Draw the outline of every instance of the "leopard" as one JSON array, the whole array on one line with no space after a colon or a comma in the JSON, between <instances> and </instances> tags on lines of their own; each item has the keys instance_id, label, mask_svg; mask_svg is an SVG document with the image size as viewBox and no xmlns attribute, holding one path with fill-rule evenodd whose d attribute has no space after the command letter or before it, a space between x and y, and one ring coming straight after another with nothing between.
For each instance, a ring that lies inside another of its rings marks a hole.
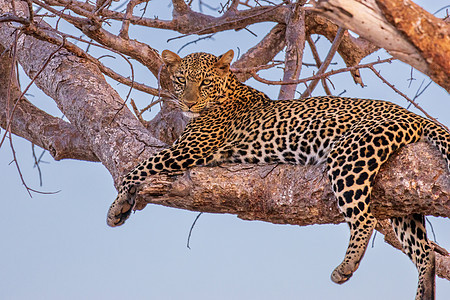
<instances>
[{"instance_id":1,"label":"leopard","mask_svg":"<svg viewBox=\"0 0 450 300\"><path fill-rule=\"evenodd\" d=\"M435 146L442 154L450 171L450 133L439 124L388 101L334 96L319 96L293 100L272 100L265 94L239 81L230 66L235 53L231 50L219 56L203 52L193 53L182 58L169 50L163 50L161 57L172 80L176 106L190 119L181 135L170 148L165 149L141 162L125 176L118 189L118 195L108 211L107 224L113 227L122 225L135 208L135 199L139 188L149 176L160 173L177 174L194 167L219 165L223 163L320 165L325 163L329 180L339 208L350 229L350 239L344 259L331 274L331 281L341 284L350 279L359 266L377 222L371 210L370 199L373 183L380 168L394 152L408 144L424 140ZM435 256L432 244L427 237L424 215L414 214L409 216L393 217L391 221L395 234L402 245L403 250L415 265L418 271L418 284L415 300L435 299Z\"/></svg>"}]
</instances>

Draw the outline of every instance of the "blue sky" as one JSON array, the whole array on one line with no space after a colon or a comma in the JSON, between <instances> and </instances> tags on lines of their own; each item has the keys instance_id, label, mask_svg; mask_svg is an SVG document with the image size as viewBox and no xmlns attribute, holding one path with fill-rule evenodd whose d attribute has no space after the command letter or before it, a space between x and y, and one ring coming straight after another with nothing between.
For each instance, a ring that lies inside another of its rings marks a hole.
<instances>
[{"instance_id":1,"label":"blue sky","mask_svg":"<svg viewBox=\"0 0 450 300\"><path fill-rule=\"evenodd\" d=\"M13 141L25 180L31 187L46 191L61 191L53 195L34 194L31 199L21 183L16 167L11 163L12 155L7 143L0 150L0 202L3 213L0 219L0 299L348 299L414 299L417 274L414 266L405 255L384 243L381 233L376 236L373 248L369 248L359 269L347 284L340 286L332 283L329 277L331 272L342 260L348 241L348 228L345 224L301 227L240 220L234 215L203 214L198 221L191 237L191 251L186 246L188 233L197 213L152 205L132 216L125 225L119 228L108 228L105 221L107 209L116 195L111 176L101 164L68 160L55 162L47 152L41 165L44 186L39 187L38 171L34 166L30 143L15 136ZM214 40L200 42L185 48L179 55L202 51L220 54L231 48L238 52L237 46L244 51L260 40L271 25L264 24L249 27L258 37L243 31L216 34ZM363 69L362 75L367 88L355 86L349 74L332 77L336 95L346 89L345 96L373 98L389 100L405 106L407 102L392 91L368 71ZM450 127L450 97L444 90L433 84L419 97L419 103L433 116ZM400 89L412 97L425 77L414 71L415 80L409 89L410 68L401 62L376 68ZM175 51L192 38L167 43L167 38L176 35L158 30L150 32L141 29L130 32L159 50L168 49ZM430 218L439 243L450 250L450 221L442 218ZM28 99L57 116L61 115L50 100L33 88ZM437 278L437 299L450 299L450 283ZM136 66L136 80L154 85L154 81L144 68ZM170 18L171 11L163 1L153 8L161 18ZM250 81L248 83L267 93L274 99L279 89ZM134 91L132 96L141 107L148 103L150 97ZM329 44L322 38L318 45L322 60L327 53ZM444 0L427 3L427 9L432 12L445 5ZM110 81L124 98L129 89ZM386 56L381 50L364 61L368 62ZM122 72L127 75L126 65L118 61L111 61ZM303 68L302 77L314 70ZM312 62L311 55L307 53L304 61ZM314 95L320 95L324 92L317 89Z\"/></svg>"}]
</instances>

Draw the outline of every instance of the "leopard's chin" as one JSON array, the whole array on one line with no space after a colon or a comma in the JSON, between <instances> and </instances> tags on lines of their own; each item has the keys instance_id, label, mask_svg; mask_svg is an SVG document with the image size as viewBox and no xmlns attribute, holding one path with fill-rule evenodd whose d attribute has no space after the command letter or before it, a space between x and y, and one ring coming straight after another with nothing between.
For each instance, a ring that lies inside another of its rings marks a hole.
<instances>
[{"instance_id":1,"label":"leopard's chin","mask_svg":"<svg viewBox=\"0 0 450 300\"><path fill-rule=\"evenodd\" d=\"M200 113L189 111L183 111L183 113L186 117L191 118L195 118L199 116L200 114Z\"/></svg>"}]
</instances>

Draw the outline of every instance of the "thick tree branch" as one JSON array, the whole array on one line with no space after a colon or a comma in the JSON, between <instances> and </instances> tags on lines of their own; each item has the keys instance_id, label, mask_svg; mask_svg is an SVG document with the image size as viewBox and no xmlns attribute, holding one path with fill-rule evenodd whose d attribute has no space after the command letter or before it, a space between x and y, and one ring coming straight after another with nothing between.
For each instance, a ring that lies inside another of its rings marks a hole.
<instances>
[{"instance_id":1,"label":"thick tree branch","mask_svg":"<svg viewBox=\"0 0 450 300\"><path fill-rule=\"evenodd\" d=\"M409 0L396 1L388 0L376 0L379 7L388 21L412 44L416 47L428 64L428 71L427 75L434 81L449 91L450 91L450 25L431 14Z\"/></svg>"},{"instance_id":2,"label":"thick tree branch","mask_svg":"<svg viewBox=\"0 0 450 300\"><path fill-rule=\"evenodd\" d=\"M171 106L166 104L167 105L162 105L161 109L155 117L146 124L146 127L151 135L157 139L169 145L173 143L180 136L184 129L189 119L178 109L173 109Z\"/></svg>"},{"instance_id":3,"label":"thick tree branch","mask_svg":"<svg viewBox=\"0 0 450 300\"><path fill-rule=\"evenodd\" d=\"M17 104L13 113L10 128L13 133L22 137L34 144L44 149L48 150L55 160L59 160L68 158L73 159L93 161L99 161L97 157L90 149L89 145L73 125L58 118L52 116L37 108L23 97ZM6 52L0 59L0 126L6 129L7 123L10 118L7 114L8 111L12 112L14 106L21 93L15 77L9 83L9 76L12 65L12 57L11 59ZM10 99L7 99L8 91L8 87L10 91ZM4 48L0 45L0 53L3 53ZM9 110L5 107L9 106ZM13 72L14 76L17 73Z\"/></svg>"},{"instance_id":4,"label":"thick tree branch","mask_svg":"<svg viewBox=\"0 0 450 300\"><path fill-rule=\"evenodd\" d=\"M139 201L141 209L146 202L180 208L219 213L233 213L244 219L257 219L276 223L306 225L344 222L342 215L338 210L325 170L324 166L269 165L261 166L246 164L244 165L227 165L211 168L205 167L195 168L176 178L164 175L156 175L149 178L149 183L144 185ZM394 216L408 215L415 212L435 216L450 217L450 174L439 152L425 141L403 147L382 169L374 186L372 205L375 215L382 220Z\"/></svg>"},{"instance_id":5,"label":"thick tree branch","mask_svg":"<svg viewBox=\"0 0 450 300\"><path fill-rule=\"evenodd\" d=\"M427 75L438 84L450 92L450 83L448 79L450 75L449 63L450 59L449 55L450 26L444 22L439 20L408 0L402 1L352 0L318 0L314 2L316 10L340 25L353 31L359 35L371 41L376 45L385 49L392 55Z\"/></svg>"}]
</instances>

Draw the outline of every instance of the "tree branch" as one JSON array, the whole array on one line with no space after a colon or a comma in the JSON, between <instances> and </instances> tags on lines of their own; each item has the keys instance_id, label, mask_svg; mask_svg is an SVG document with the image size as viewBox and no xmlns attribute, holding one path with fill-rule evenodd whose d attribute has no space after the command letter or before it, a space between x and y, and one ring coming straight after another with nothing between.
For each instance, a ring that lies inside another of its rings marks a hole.
<instances>
[{"instance_id":1,"label":"tree branch","mask_svg":"<svg viewBox=\"0 0 450 300\"><path fill-rule=\"evenodd\" d=\"M298 79L300 75L303 58L303 52L305 44L306 35L305 30L305 13L303 7L303 0L295 3L290 13L287 17L286 36L286 50L284 68L283 81L290 81ZM278 98L279 100L286 99L294 99L297 86L296 84L295 84L281 86Z\"/></svg>"},{"instance_id":2,"label":"tree branch","mask_svg":"<svg viewBox=\"0 0 450 300\"><path fill-rule=\"evenodd\" d=\"M341 42L346 30L342 29L344 28L339 28L334 39L331 47L328 54L324 61L320 66L316 74L316 75L320 75L324 73L328 67L332 60ZM320 79L313 79L305 91L301 96L301 98L304 98L310 96L312 92L315 88L317 84Z\"/></svg>"},{"instance_id":3,"label":"tree branch","mask_svg":"<svg viewBox=\"0 0 450 300\"><path fill-rule=\"evenodd\" d=\"M250 49L244 54L236 61L232 65L233 70L240 69L256 67L260 66L265 65L271 61L285 46L285 35L286 27L285 25L277 24L272 29L258 44ZM238 73L237 76L239 80L243 82L247 80L251 77L251 73Z\"/></svg>"},{"instance_id":4,"label":"tree branch","mask_svg":"<svg viewBox=\"0 0 450 300\"><path fill-rule=\"evenodd\" d=\"M174 1L174 5L173 20L164 20L133 16L127 18L125 14L104 9L100 13L103 17L121 21L125 19L129 20L131 24L162 29L174 30L187 35L194 34L208 34L221 31L243 28L249 25L262 22L269 22L284 23L284 17L289 10L290 5L282 4L274 6L259 6L251 9L243 10L239 10L218 17L214 17L193 11L182 1ZM89 18L92 16L92 10L95 6L79 1L60 0L56 1L50 0L45 0L50 5L57 5L67 7L76 13Z\"/></svg>"},{"instance_id":5,"label":"tree branch","mask_svg":"<svg viewBox=\"0 0 450 300\"><path fill-rule=\"evenodd\" d=\"M99 161L96 155L90 149L89 145L80 134L73 125L58 118L52 116L37 108L24 98L18 102L13 114L10 127L13 133L22 137L34 144L46 150L48 150L55 160L68 159L66 158L91 161ZM0 59L0 126L6 129L7 123L10 118L7 114L8 101L11 109L21 94L21 92L17 84L17 79L14 78L9 86L9 75L12 65L12 59L9 58L7 51ZM8 87L10 90L10 99L8 99L7 94ZM0 45L0 53L6 50Z\"/></svg>"},{"instance_id":6,"label":"tree branch","mask_svg":"<svg viewBox=\"0 0 450 300\"><path fill-rule=\"evenodd\" d=\"M290 81L273 81L261 78L255 73L262 68L251 68L243 71L249 71L255 79L261 82L272 85L281 85L294 84L305 83L309 81L319 79L326 78L332 75L357 70L364 68L370 68L374 65L379 64L391 62L394 58L388 58L386 59L380 60L373 62L354 66L340 69L336 70L332 70L325 73L314 75L306 78Z\"/></svg>"},{"instance_id":7,"label":"tree branch","mask_svg":"<svg viewBox=\"0 0 450 300\"><path fill-rule=\"evenodd\" d=\"M324 167L318 166L266 165L262 166L248 164L244 165L227 165L211 168L207 167L195 168L176 178L163 175L155 175L150 177L142 189L138 200L140 209L147 203L151 203L192 210L219 213L232 213L243 219L255 219L276 223L306 225L344 222L342 215L338 210ZM375 215L380 219L417 213L437 216L450 217L450 174L439 152L432 146L423 141L403 148L385 164L378 176L374 186L372 204Z\"/></svg>"},{"instance_id":8,"label":"tree branch","mask_svg":"<svg viewBox=\"0 0 450 300\"><path fill-rule=\"evenodd\" d=\"M119 33L119 37L126 39L129 39L128 32L130 23L129 19L130 19L133 13L134 8L138 5L147 1L148 0L131 0L128 4L126 10L125 18L122 23L122 27Z\"/></svg>"},{"instance_id":9,"label":"tree branch","mask_svg":"<svg viewBox=\"0 0 450 300\"><path fill-rule=\"evenodd\" d=\"M110 33L102 28L100 23L93 18L91 19L86 19L74 17L68 14L62 13L48 5L43 3L38 0L32 0L37 4L58 15L79 29L90 38L98 42L103 45L115 50L123 54L128 55L145 65L156 77L161 66L162 62L156 50L155 50L146 44L134 40L130 40Z\"/></svg>"},{"instance_id":10,"label":"tree branch","mask_svg":"<svg viewBox=\"0 0 450 300\"><path fill-rule=\"evenodd\" d=\"M189 119L178 109L174 109L168 105L162 105L161 109L155 117L146 124L146 127L151 135L157 139L169 145L173 143L180 136L184 129Z\"/></svg>"},{"instance_id":11,"label":"tree branch","mask_svg":"<svg viewBox=\"0 0 450 300\"><path fill-rule=\"evenodd\" d=\"M266 21L272 21L281 24L287 24L284 16L288 15L293 5L273 6L267 6L254 8L242 11L236 11L216 18L206 15L197 13L192 11L183 4L176 2L184 9L179 9L184 13L175 13L174 19L170 21L156 20L123 14L103 9L100 13L105 17L120 20L125 20L135 25L174 30L187 35L194 34L208 34L225 30L242 28L255 23ZM368 43L354 38L346 34L338 50L338 51L348 66L353 66L359 63L361 59L379 48L370 45L368 48ZM322 34L332 41L337 32L337 26L325 19L313 13L306 11L306 29L309 34L313 33ZM53 5L57 4L62 5L88 18L92 17L92 11L95 7L85 3L74 1L70 2L66 0L58 0L58 2L47 0L46 3ZM85 30L98 30L102 31L97 34L86 32L90 37L99 42L103 39L109 43L109 46L119 51L124 49L116 47L120 44L121 39L116 37L111 37L105 38L110 35L104 35L105 31L94 26L84 26ZM128 41L127 46L122 48L128 49L127 54L134 57L137 50L131 49L142 49L139 45L134 46ZM359 77L357 69L353 74L356 82L360 83ZM159 66L154 66L151 69L154 75ZM78 26L82 28L81 22Z\"/></svg>"},{"instance_id":12,"label":"tree branch","mask_svg":"<svg viewBox=\"0 0 450 300\"><path fill-rule=\"evenodd\" d=\"M123 24L131 24L157 28L175 30L186 35L197 34L208 34L220 31L243 28L251 24L266 21L273 21L282 24L287 24L286 16L295 6L291 4L257 7L241 11L233 9L229 10L220 17L214 17L194 12L184 3L175 1L173 20L167 21L156 20L140 17L132 16L128 10L126 14L110 11L105 8L97 12L103 17L123 21ZM147 51L148 46L139 42L111 34L99 26L100 20L91 12L95 11L95 6L80 2L63 0L45 0L47 8L66 19L80 29L91 38L117 51L125 53L148 67L155 76L159 71L161 64L159 57L154 51ZM379 48L377 48L360 39L355 39L349 35L345 35L338 51L348 66L353 66L359 63L361 59ZM306 11L306 29L308 34L315 33L325 35L328 39L333 40L337 30L337 26L314 13ZM278 53L285 43L278 43L273 50L262 49L252 52L260 54L265 58L272 57ZM86 17L86 19L76 18L53 9L49 5L59 5L71 10L78 14ZM168 89L168 75L163 71L161 78L161 87ZM358 70L352 70L354 81L362 85ZM267 43L270 39L271 33L262 42ZM241 74L244 79L248 79L250 74ZM38 0L33 0L37 3L44 5ZM293 60L288 58L288 62ZM154 91L149 91L154 95Z\"/></svg>"},{"instance_id":13,"label":"tree branch","mask_svg":"<svg viewBox=\"0 0 450 300\"><path fill-rule=\"evenodd\" d=\"M317 68L319 69L322 64L320 57L314 42L311 37L311 35L308 35L306 39L310 48L314 59L316 63ZM330 91L326 82L326 79L322 78L323 79L320 79L324 90L327 95L332 95L331 91Z\"/></svg>"},{"instance_id":14,"label":"tree branch","mask_svg":"<svg viewBox=\"0 0 450 300\"><path fill-rule=\"evenodd\" d=\"M361 60L380 48L361 37L356 38L352 36L346 30L337 50L347 66L350 67L358 65L361 61ZM332 43L334 39L340 26L338 26L327 19L315 13L310 13L306 20L306 28L308 34L318 34L326 37ZM355 83L363 85L359 70L354 70L349 73L351 73Z\"/></svg>"},{"instance_id":15,"label":"tree branch","mask_svg":"<svg viewBox=\"0 0 450 300\"><path fill-rule=\"evenodd\" d=\"M428 71L426 74L435 82L450 92L450 25L429 13L416 4L409 0L396 1L390 0L375 0L387 20L391 24L412 44L416 47L428 64Z\"/></svg>"},{"instance_id":16,"label":"tree branch","mask_svg":"<svg viewBox=\"0 0 450 300\"><path fill-rule=\"evenodd\" d=\"M449 25L439 20L408 0L403 1L353 0L317 0L313 2L317 11L340 25L353 31L359 35L371 41L376 45L385 49L392 55L427 75L438 84L450 92L450 67L449 63L450 59L450 34ZM397 15L396 11L402 11L402 15ZM436 53L431 56L431 52ZM420 30L420 33L415 30Z\"/></svg>"}]
</instances>

